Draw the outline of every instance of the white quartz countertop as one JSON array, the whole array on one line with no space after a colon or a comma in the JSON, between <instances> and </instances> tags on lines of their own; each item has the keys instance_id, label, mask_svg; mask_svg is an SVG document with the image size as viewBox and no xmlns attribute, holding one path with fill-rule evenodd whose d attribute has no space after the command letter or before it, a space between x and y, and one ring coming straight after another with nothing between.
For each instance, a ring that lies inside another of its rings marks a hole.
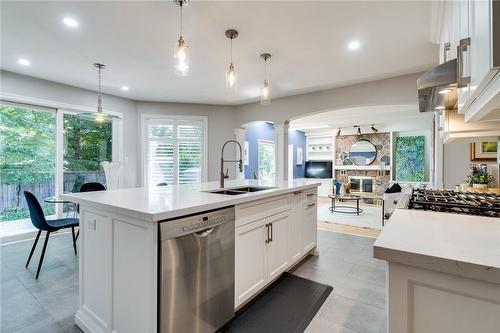
<instances>
[{"instance_id":1,"label":"white quartz countertop","mask_svg":"<svg viewBox=\"0 0 500 333\"><path fill-rule=\"evenodd\" d=\"M112 211L116 213L150 221L158 221L187 215L195 213L234 205L299 190L315 187L322 184L314 180L299 179L299 180L269 182L254 180L226 180L225 188L228 189L241 186L271 186L276 188L261 191L235 195L216 194L203 192L220 188L218 182L210 182L198 184L170 185L163 187L147 187L80 193L69 193L61 195L62 198L84 205Z\"/></svg>"},{"instance_id":2,"label":"white quartz countertop","mask_svg":"<svg viewBox=\"0 0 500 333\"><path fill-rule=\"evenodd\" d=\"M419 210L397 209L374 244L374 257L392 262L453 274L500 284L500 219L487 217L423 211Z\"/></svg>"}]
</instances>

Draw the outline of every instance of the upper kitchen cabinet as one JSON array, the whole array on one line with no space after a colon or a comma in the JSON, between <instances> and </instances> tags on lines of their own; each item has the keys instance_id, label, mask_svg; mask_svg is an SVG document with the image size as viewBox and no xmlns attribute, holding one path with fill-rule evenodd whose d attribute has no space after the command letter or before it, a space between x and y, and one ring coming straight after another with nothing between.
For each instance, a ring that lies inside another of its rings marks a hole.
<instances>
[{"instance_id":1,"label":"upper kitchen cabinet","mask_svg":"<svg viewBox=\"0 0 500 333\"><path fill-rule=\"evenodd\" d=\"M500 66L500 1L486 0L465 0L463 1L449 1L436 3L434 8L438 22L436 26L439 32L438 39L441 45L440 63L454 59L457 59L458 112L464 114L466 121L495 120L500 120L500 76L499 72Z\"/></svg>"}]
</instances>

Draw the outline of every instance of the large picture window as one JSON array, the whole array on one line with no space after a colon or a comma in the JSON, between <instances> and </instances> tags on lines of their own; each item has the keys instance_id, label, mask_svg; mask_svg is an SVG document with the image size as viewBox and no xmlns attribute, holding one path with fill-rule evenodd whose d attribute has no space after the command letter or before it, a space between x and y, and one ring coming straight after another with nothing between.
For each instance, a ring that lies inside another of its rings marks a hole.
<instances>
[{"instance_id":1,"label":"large picture window","mask_svg":"<svg viewBox=\"0 0 500 333\"><path fill-rule=\"evenodd\" d=\"M67 192L78 192L82 184L92 182L106 183L104 173L100 163L104 161L119 161L119 145L121 129L120 118L111 122L100 122L80 119L75 108L71 111L6 101L1 100L0 105L0 222L17 222L6 225L2 232L12 235L28 232L32 229L29 212L23 191L30 191L36 196L43 209L44 213L48 218L63 217L70 206L45 202L45 199Z\"/></svg>"},{"instance_id":2,"label":"large picture window","mask_svg":"<svg viewBox=\"0 0 500 333\"><path fill-rule=\"evenodd\" d=\"M55 195L56 159L56 117L55 110L46 110L27 108L13 105L3 104L0 108L0 222L17 220L29 218L29 213L23 192L27 190L35 194L38 198L46 215L51 215L55 213L54 206L43 203L43 198Z\"/></svg>"},{"instance_id":3,"label":"large picture window","mask_svg":"<svg viewBox=\"0 0 500 333\"><path fill-rule=\"evenodd\" d=\"M206 139L206 121L203 117L183 118L153 118L147 117L144 122L145 144L144 149L145 155L145 183L149 186L155 186L167 184L180 184L199 183L205 180L206 176L206 168L204 163Z\"/></svg>"}]
</instances>

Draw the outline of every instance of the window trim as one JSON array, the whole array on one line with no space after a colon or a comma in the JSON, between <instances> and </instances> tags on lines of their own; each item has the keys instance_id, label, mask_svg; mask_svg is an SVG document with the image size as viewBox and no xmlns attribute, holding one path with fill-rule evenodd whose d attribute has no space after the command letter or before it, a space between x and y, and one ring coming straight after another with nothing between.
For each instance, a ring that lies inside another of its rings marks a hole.
<instances>
[{"instance_id":1,"label":"window trim","mask_svg":"<svg viewBox=\"0 0 500 333\"><path fill-rule=\"evenodd\" d=\"M54 112L56 119L56 136L55 140L56 145L55 196L60 195L63 189L63 135L63 113L69 113L94 112L95 108L91 107L45 99L22 95L0 92L0 101L6 104L16 105L27 108L37 108ZM123 164L123 113L114 111L107 109L103 109L103 112L109 114L119 117L119 121L113 121L113 142L112 146L113 162L117 162ZM63 217L62 209L62 205L56 205L56 216L59 218ZM122 167L119 179L121 188L123 188L124 180L124 172Z\"/></svg>"},{"instance_id":2,"label":"window trim","mask_svg":"<svg viewBox=\"0 0 500 333\"><path fill-rule=\"evenodd\" d=\"M206 182L208 179L208 153L209 155L208 146L208 116L175 115L159 114L142 114L140 121L140 136L141 144L140 142L141 151L140 155L142 159L142 163L140 163L140 169L141 176L140 178L142 187L148 187L148 164L147 147L148 143L147 130L146 125L151 121L159 121L159 122L171 120L180 121L193 121L202 122L203 126L202 148L201 164L202 168L201 175L201 182Z\"/></svg>"}]
</instances>

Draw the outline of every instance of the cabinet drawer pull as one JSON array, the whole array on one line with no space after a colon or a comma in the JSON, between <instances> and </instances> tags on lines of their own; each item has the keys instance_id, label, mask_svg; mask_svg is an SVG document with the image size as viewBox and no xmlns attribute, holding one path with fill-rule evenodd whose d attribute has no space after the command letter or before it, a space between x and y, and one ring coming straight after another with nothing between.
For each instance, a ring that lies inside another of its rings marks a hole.
<instances>
[{"instance_id":1,"label":"cabinet drawer pull","mask_svg":"<svg viewBox=\"0 0 500 333\"><path fill-rule=\"evenodd\" d=\"M466 39L461 39L459 44L457 47L457 86L458 88L465 87L471 80L470 76L468 76L464 77L464 57L463 53L469 50L469 45L470 47L471 42L470 38L464 38Z\"/></svg>"},{"instance_id":2,"label":"cabinet drawer pull","mask_svg":"<svg viewBox=\"0 0 500 333\"><path fill-rule=\"evenodd\" d=\"M311 193L307 194L307 197L309 197L314 195L314 193Z\"/></svg>"},{"instance_id":3,"label":"cabinet drawer pull","mask_svg":"<svg viewBox=\"0 0 500 333\"><path fill-rule=\"evenodd\" d=\"M307 207L311 207L315 205L315 203L310 203L312 204L308 204Z\"/></svg>"},{"instance_id":4,"label":"cabinet drawer pull","mask_svg":"<svg viewBox=\"0 0 500 333\"><path fill-rule=\"evenodd\" d=\"M273 240L273 224L271 223L268 225L270 226L270 230L271 236L269 242L272 242Z\"/></svg>"},{"instance_id":5,"label":"cabinet drawer pull","mask_svg":"<svg viewBox=\"0 0 500 333\"><path fill-rule=\"evenodd\" d=\"M265 224L266 231L266 235L265 244L269 243L270 242L269 237L269 224Z\"/></svg>"},{"instance_id":6,"label":"cabinet drawer pull","mask_svg":"<svg viewBox=\"0 0 500 333\"><path fill-rule=\"evenodd\" d=\"M295 191L297 192L293 192L293 194L300 194L303 192L299 191Z\"/></svg>"}]
</instances>

